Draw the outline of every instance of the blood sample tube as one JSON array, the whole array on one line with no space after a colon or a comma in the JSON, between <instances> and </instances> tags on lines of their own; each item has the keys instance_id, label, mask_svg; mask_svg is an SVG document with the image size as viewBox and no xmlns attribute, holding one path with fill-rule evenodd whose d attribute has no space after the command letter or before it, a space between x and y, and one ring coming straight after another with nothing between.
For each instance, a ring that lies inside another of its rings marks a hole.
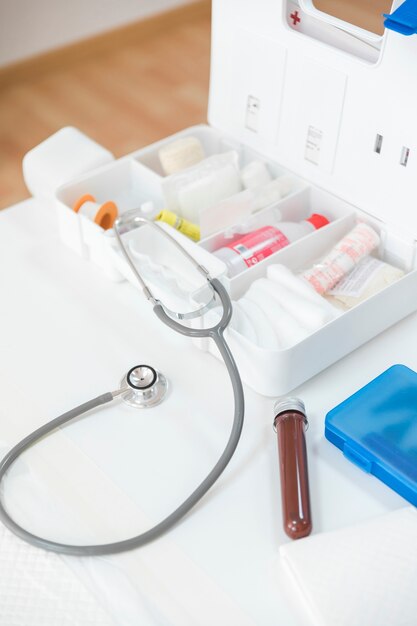
<instances>
[{"instance_id":1,"label":"blood sample tube","mask_svg":"<svg viewBox=\"0 0 417 626\"><path fill-rule=\"evenodd\" d=\"M309 535L312 529L310 505L305 431L308 424L306 416L304 403L299 399L294 397L285 397L278 400L274 407L274 428L277 433L280 473L283 518L284 530L291 539L297 539Z\"/></svg>"}]
</instances>

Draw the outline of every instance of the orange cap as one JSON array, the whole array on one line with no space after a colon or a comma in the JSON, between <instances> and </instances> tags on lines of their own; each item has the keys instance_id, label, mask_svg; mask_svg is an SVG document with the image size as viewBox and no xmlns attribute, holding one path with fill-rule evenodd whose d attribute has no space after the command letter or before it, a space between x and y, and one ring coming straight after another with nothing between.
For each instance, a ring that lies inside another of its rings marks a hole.
<instances>
[{"instance_id":1,"label":"orange cap","mask_svg":"<svg viewBox=\"0 0 417 626\"><path fill-rule=\"evenodd\" d=\"M310 222L314 227L316 229L318 229L328 224L329 224L329 220L324 216L320 214L312 214L306 221Z\"/></svg>"}]
</instances>

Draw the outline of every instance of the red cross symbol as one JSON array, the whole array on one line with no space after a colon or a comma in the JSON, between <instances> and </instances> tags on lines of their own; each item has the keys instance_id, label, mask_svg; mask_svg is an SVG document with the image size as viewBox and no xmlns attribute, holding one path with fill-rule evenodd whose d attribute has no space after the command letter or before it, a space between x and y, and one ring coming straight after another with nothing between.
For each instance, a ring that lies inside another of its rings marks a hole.
<instances>
[{"instance_id":1,"label":"red cross symbol","mask_svg":"<svg viewBox=\"0 0 417 626\"><path fill-rule=\"evenodd\" d=\"M298 11L293 11L295 12L291 14L290 17L293 21L293 25L296 26L298 22L301 22L301 17L300 19Z\"/></svg>"}]
</instances>

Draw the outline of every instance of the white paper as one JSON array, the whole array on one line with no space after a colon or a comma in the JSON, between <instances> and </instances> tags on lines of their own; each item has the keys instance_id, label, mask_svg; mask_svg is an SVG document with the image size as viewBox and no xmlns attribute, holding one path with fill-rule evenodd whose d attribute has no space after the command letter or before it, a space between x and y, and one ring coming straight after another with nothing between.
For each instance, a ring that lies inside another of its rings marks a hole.
<instances>
[{"instance_id":1,"label":"white paper","mask_svg":"<svg viewBox=\"0 0 417 626\"><path fill-rule=\"evenodd\" d=\"M417 622L417 595L416 590L417 568L417 510L412 507L406 507L366 523L333 532L320 534L281 546L280 551L283 562L309 609L314 624L318 626L414 626Z\"/></svg>"}]
</instances>

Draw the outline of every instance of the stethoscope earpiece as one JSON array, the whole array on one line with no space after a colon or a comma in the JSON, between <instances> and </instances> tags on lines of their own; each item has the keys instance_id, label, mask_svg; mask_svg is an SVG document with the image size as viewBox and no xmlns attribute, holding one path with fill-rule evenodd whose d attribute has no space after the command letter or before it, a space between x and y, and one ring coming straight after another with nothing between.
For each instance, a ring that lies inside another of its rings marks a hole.
<instances>
[{"instance_id":1,"label":"stethoscope earpiece","mask_svg":"<svg viewBox=\"0 0 417 626\"><path fill-rule=\"evenodd\" d=\"M149 365L142 364L132 367L124 377L121 382L121 392L119 397L128 405L137 408L148 408L158 405L164 398L168 389L168 382L164 375Z\"/></svg>"}]
</instances>

